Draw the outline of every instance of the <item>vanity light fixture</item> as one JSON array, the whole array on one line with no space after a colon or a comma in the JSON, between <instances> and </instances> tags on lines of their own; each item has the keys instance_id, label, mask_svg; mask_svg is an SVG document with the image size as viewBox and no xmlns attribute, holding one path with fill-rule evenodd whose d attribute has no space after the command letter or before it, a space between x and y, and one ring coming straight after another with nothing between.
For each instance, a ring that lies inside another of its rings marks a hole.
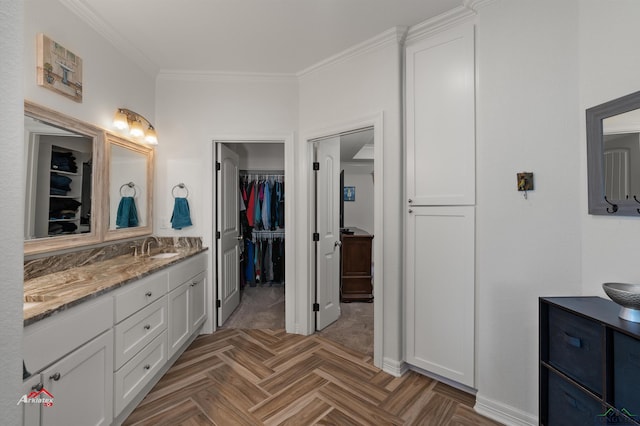
<instances>
[{"instance_id":1,"label":"vanity light fixture","mask_svg":"<svg viewBox=\"0 0 640 426\"><path fill-rule=\"evenodd\" d=\"M115 114L113 123L116 128L120 130L129 130L130 135L136 138L144 137L144 140L148 143L154 145L158 144L156 131L151 123L141 115L135 112L125 108L118 108Z\"/></svg>"}]
</instances>

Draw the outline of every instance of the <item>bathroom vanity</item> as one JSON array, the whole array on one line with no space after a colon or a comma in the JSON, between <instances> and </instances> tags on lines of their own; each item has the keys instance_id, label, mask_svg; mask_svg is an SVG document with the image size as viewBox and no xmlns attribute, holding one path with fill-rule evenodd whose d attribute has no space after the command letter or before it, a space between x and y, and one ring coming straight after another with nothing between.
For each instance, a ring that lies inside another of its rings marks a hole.
<instances>
[{"instance_id":1,"label":"bathroom vanity","mask_svg":"<svg viewBox=\"0 0 640 426\"><path fill-rule=\"evenodd\" d=\"M174 250L175 255L147 256L123 255L25 281L24 336L24 360L26 369L30 375L23 383L25 395L34 391L44 398L51 397L53 405L23 404L24 425L119 424L125 419L198 334L206 318L206 249L196 247Z\"/></svg>"}]
</instances>

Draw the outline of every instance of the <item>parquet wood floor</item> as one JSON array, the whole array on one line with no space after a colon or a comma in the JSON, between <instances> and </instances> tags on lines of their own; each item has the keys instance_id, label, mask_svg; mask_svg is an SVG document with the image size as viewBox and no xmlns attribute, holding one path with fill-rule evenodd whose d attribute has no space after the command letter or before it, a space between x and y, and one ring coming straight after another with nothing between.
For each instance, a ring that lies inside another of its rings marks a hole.
<instances>
[{"instance_id":1,"label":"parquet wood floor","mask_svg":"<svg viewBox=\"0 0 640 426\"><path fill-rule=\"evenodd\" d=\"M169 425L174 426L225 425L393 425L490 426L499 424L475 413L473 407L475 397L411 371L399 379L374 367L370 357L342 346L318 335L306 336L287 334L282 330L225 329L196 339L127 419L123 425Z\"/></svg>"}]
</instances>

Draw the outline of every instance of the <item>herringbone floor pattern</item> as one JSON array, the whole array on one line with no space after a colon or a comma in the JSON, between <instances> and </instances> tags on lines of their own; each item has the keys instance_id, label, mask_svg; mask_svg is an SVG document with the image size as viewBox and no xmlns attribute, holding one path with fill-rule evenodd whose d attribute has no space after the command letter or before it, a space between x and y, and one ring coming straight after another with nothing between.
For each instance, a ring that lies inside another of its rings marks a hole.
<instances>
[{"instance_id":1,"label":"herringbone floor pattern","mask_svg":"<svg viewBox=\"0 0 640 426\"><path fill-rule=\"evenodd\" d=\"M373 366L370 358L317 335L305 336L287 334L282 330L254 330L226 329L196 339L127 419L125 425L220 425L416 425L461 426L498 425L472 411L474 397L414 372L395 378Z\"/></svg>"}]
</instances>

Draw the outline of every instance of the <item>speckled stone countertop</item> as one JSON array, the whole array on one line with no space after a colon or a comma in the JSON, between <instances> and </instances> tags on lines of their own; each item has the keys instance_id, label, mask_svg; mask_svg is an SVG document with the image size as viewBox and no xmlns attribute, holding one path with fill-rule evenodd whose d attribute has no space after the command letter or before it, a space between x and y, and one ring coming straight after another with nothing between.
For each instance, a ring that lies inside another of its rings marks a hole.
<instances>
[{"instance_id":1,"label":"speckled stone countertop","mask_svg":"<svg viewBox=\"0 0 640 426\"><path fill-rule=\"evenodd\" d=\"M130 254L124 254L37 276L24 281L24 306L23 313L24 327L47 317L118 288L129 283L173 265L207 250L199 244L183 246L173 246L163 245L152 250L151 256L160 253L172 252L178 255L167 258L155 258L148 256L134 256Z\"/></svg>"}]
</instances>

